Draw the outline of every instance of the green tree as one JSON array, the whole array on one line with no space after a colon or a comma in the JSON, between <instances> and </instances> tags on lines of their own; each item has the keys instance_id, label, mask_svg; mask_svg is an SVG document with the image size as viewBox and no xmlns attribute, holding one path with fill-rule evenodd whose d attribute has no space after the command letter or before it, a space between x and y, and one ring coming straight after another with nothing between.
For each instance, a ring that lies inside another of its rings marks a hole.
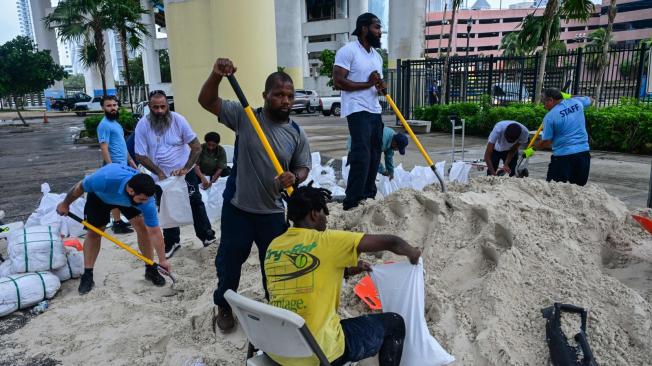
<instances>
[{"instance_id":1,"label":"green tree","mask_svg":"<svg viewBox=\"0 0 652 366\"><path fill-rule=\"evenodd\" d=\"M598 62L598 71L596 77L596 84L594 92L594 99L599 100L600 96L605 73L607 69L608 57L608 53L612 37L611 35L613 31L613 24L616 16L617 10L616 0L610 0L610 4L608 14L608 22L607 29L604 31L604 35L602 41L602 54Z\"/></svg>"},{"instance_id":2,"label":"green tree","mask_svg":"<svg viewBox=\"0 0 652 366\"><path fill-rule=\"evenodd\" d=\"M81 74L72 74L67 77L63 80L64 86L65 88L82 89L85 87L85 79L83 75Z\"/></svg>"},{"instance_id":3,"label":"green tree","mask_svg":"<svg viewBox=\"0 0 652 366\"><path fill-rule=\"evenodd\" d=\"M171 71L169 54L167 49L162 49L164 50L159 50L159 61L161 78L161 82L167 83L171 82Z\"/></svg>"},{"instance_id":4,"label":"green tree","mask_svg":"<svg viewBox=\"0 0 652 366\"><path fill-rule=\"evenodd\" d=\"M23 95L30 93L40 92L52 85L56 81L64 79L67 75L63 68L55 63L50 54L49 50L39 51L36 46L28 37L19 36L11 40L0 46L0 96L5 97L10 97L14 102L19 117L24 125L27 125L20 111L22 106L19 100Z\"/></svg>"},{"instance_id":5,"label":"green tree","mask_svg":"<svg viewBox=\"0 0 652 366\"><path fill-rule=\"evenodd\" d=\"M450 53L452 49L452 41L454 33L454 27L456 22L457 12L462 3L462 0L452 0L451 3L452 13L449 34L447 50L445 57L443 68L441 87L440 100L442 104L446 104L448 96L446 92L447 88L448 71L450 60Z\"/></svg>"},{"instance_id":6,"label":"green tree","mask_svg":"<svg viewBox=\"0 0 652 366\"><path fill-rule=\"evenodd\" d=\"M539 103L541 99L541 92L543 85L547 63L547 58L551 42L559 39L560 29L560 19L571 20L587 21L595 8L591 0L548 0L542 16L537 16L534 12L528 15L523 19L519 36L523 45L528 51L532 51L541 46L539 69L537 72L537 88L535 91L535 103Z\"/></svg>"},{"instance_id":7,"label":"green tree","mask_svg":"<svg viewBox=\"0 0 652 366\"><path fill-rule=\"evenodd\" d=\"M111 10L107 13L112 24L112 28L116 31L119 36L123 63L125 80L127 87L130 106L133 108L133 103L131 89L130 87L131 83L129 68L128 49L135 50L142 47L142 38L149 36L146 26L141 21L141 16L148 13L147 10L143 9L137 0L111 0Z\"/></svg>"},{"instance_id":8,"label":"green tree","mask_svg":"<svg viewBox=\"0 0 652 366\"><path fill-rule=\"evenodd\" d=\"M138 54L135 58L128 60L129 68L122 71L122 75L123 79L127 80L127 76L128 77L130 85L145 85L144 76L144 71L143 67L142 56ZM128 69L128 75L126 74Z\"/></svg>"},{"instance_id":9,"label":"green tree","mask_svg":"<svg viewBox=\"0 0 652 366\"><path fill-rule=\"evenodd\" d=\"M330 79L327 84L328 86L333 87L334 86L332 78L333 68L335 57L335 51L326 49L321 52L319 59L321 61L321 65L318 73L322 76L326 76Z\"/></svg>"},{"instance_id":10,"label":"green tree","mask_svg":"<svg viewBox=\"0 0 652 366\"><path fill-rule=\"evenodd\" d=\"M80 60L87 68L96 67L100 75L102 83L103 95L107 95L106 78L106 69L107 59L105 51L104 31L114 28L110 14L113 10L112 0L61 0L52 13L44 18L45 26L56 28L62 40L75 42L81 44L79 54Z\"/></svg>"},{"instance_id":11,"label":"green tree","mask_svg":"<svg viewBox=\"0 0 652 366\"><path fill-rule=\"evenodd\" d=\"M503 56L508 57L515 57L527 55L520 40L518 32L509 33L509 34L502 38L500 48L503 52Z\"/></svg>"}]
</instances>

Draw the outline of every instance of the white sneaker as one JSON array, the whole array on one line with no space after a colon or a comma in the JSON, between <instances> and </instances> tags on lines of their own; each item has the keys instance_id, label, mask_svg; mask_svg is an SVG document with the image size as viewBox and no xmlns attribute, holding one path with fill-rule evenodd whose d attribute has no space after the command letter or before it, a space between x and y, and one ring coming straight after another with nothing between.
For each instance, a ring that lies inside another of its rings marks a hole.
<instances>
[{"instance_id":1,"label":"white sneaker","mask_svg":"<svg viewBox=\"0 0 652 366\"><path fill-rule=\"evenodd\" d=\"M211 238L213 239L208 239L204 240L203 245L205 247L207 247L216 243L217 243L217 239L215 238Z\"/></svg>"},{"instance_id":2,"label":"white sneaker","mask_svg":"<svg viewBox=\"0 0 652 366\"><path fill-rule=\"evenodd\" d=\"M166 244L166 252L165 256L167 260L168 259L172 257L174 255L175 251L179 249L180 247L180 243L175 243L171 245L168 247Z\"/></svg>"}]
</instances>

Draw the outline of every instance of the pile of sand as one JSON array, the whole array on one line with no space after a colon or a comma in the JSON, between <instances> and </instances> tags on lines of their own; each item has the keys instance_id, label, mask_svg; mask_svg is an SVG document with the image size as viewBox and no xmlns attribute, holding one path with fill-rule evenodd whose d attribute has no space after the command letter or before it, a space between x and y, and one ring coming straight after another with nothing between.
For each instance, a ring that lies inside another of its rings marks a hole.
<instances>
[{"instance_id":1,"label":"pile of sand","mask_svg":"<svg viewBox=\"0 0 652 366\"><path fill-rule=\"evenodd\" d=\"M652 365L652 238L630 219L624 205L597 186L580 187L525 179L499 179L481 178L464 187L453 185L445 195L430 186L425 192L401 191L382 201L375 201L348 212L333 204L330 219L330 228L394 234L423 249L426 269L426 315L432 335L463 365L547 365L549 357L545 339L545 322L539 310L560 301L589 309L588 337L598 362L603 365ZM216 247L202 248L189 226L181 230L187 240L171 262L181 282L175 287L154 288L144 281L142 266L123 251L109 243L104 244L95 273L96 289L81 298L77 293L77 281L66 282L46 313L32 319L23 327L0 337L3 356L14 364L23 364L35 359L51 358L64 364L129 365L182 365L200 358L208 365L242 365L247 344L240 330L230 335L214 335L211 322L213 314L212 293L216 283L213 263ZM256 299L263 298L255 247L243 270L239 292ZM356 315L367 310L350 290L356 279L351 279L344 290L342 315ZM366 257L377 262L395 257L386 253L384 258ZM122 236L135 247L135 236Z\"/></svg>"}]
</instances>

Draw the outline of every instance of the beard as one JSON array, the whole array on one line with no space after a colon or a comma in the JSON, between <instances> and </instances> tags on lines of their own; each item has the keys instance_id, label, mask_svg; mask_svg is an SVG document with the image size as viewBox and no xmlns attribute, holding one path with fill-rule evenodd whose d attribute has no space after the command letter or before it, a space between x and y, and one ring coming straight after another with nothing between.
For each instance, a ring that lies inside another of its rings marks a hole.
<instances>
[{"instance_id":1,"label":"beard","mask_svg":"<svg viewBox=\"0 0 652 366\"><path fill-rule=\"evenodd\" d=\"M112 120L117 120L118 116L118 111L113 112L105 111L105 115L107 119Z\"/></svg>"},{"instance_id":2,"label":"beard","mask_svg":"<svg viewBox=\"0 0 652 366\"><path fill-rule=\"evenodd\" d=\"M152 128L157 135L163 135L170 126L171 124L171 116L169 111L164 114L160 115L154 114L153 112L149 112L148 119Z\"/></svg>"},{"instance_id":3,"label":"beard","mask_svg":"<svg viewBox=\"0 0 652 366\"><path fill-rule=\"evenodd\" d=\"M380 37L376 37L375 35L370 32L368 33L367 34L366 39L370 45L374 48L381 48L381 41Z\"/></svg>"},{"instance_id":4,"label":"beard","mask_svg":"<svg viewBox=\"0 0 652 366\"><path fill-rule=\"evenodd\" d=\"M289 119L289 116L291 111L289 108L287 111L283 111L280 109L269 109L269 113L273 119L273 120L278 121L285 121Z\"/></svg>"}]
</instances>

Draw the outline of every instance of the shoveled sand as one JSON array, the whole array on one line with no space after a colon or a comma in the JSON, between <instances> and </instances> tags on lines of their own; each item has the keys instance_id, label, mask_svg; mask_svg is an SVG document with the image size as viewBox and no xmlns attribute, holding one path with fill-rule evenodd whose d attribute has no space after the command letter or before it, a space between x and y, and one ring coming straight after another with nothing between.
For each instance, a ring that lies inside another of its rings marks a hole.
<instances>
[{"instance_id":1,"label":"shoveled sand","mask_svg":"<svg viewBox=\"0 0 652 366\"><path fill-rule=\"evenodd\" d=\"M652 359L652 237L629 218L624 205L597 186L579 187L527 179L502 179L480 178L465 187L452 185L448 194L439 193L436 187L428 187L425 192L401 191L382 201L375 201L349 212L343 212L339 206L331 205L330 228L397 234L423 250L426 269L426 316L431 332L444 347L457 358L457 365L547 365L549 357L545 339L545 324L540 309L561 301L589 309L588 336L599 365L650 365ZM211 319L213 314L212 293L216 283L213 263L216 247L202 248L191 227L182 228L183 246L171 261L181 282L175 287L154 288L143 279L144 268L126 252L105 241L95 273L96 289L81 298L77 293L78 280L66 282L46 313L33 318L22 328L0 337L3 357L22 364L34 359L51 358L67 365L183 365L200 358L208 365L242 365L247 344L241 330L229 335L213 334ZM255 246L243 270L240 292L255 299L263 299ZM344 287L342 315L350 316L366 311L365 306L351 293L355 278ZM373 262L398 258L388 253L381 258L367 256ZM121 238L135 246L135 236L129 235Z\"/></svg>"}]
</instances>

